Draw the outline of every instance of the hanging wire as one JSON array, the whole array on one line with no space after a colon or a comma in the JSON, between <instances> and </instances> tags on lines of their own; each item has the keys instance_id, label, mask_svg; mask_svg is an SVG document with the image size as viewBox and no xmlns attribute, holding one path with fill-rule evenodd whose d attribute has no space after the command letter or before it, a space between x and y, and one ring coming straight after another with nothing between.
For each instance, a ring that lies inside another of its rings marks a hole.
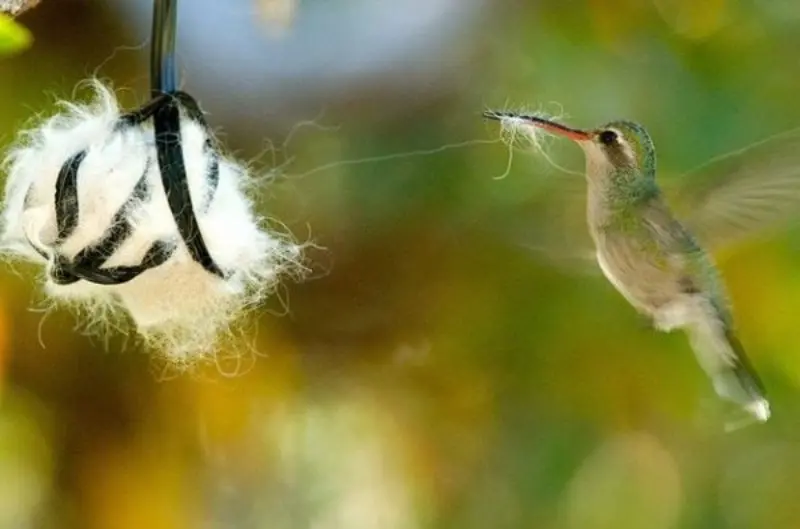
<instances>
[{"instance_id":1,"label":"hanging wire","mask_svg":"<svg viewBox=\"0 0 800 529\"><path fill-rule=\"evenodd\" d=\"M158 163L169 206L178 228L179 233L193 259L210 273L224 277L222 270L216 265L203 239L192 202L183 154L181 139L181 103L201 118L200 122L205 125L202 115L192 97L177 90L177 72L175 50L177 31L177 0L154 0L151 57L151 94L154 99L169 97L155 110L154 121ZM212 168L214 175L209 177L215 181L217 168Z\"/></svg>"},{"instance_id":2,"label":"hanging wire","mask_svg":"<svg viewBox=\"0 0 800 529\"><path fill-rule=\"evenodd\" d=\"M155 98L162 94L173 94L177 89L178 77L177 73L175 49L177 34L177 0L155 0L153 10L151 56L151 96Z\"/></svg>"}]
</instances>

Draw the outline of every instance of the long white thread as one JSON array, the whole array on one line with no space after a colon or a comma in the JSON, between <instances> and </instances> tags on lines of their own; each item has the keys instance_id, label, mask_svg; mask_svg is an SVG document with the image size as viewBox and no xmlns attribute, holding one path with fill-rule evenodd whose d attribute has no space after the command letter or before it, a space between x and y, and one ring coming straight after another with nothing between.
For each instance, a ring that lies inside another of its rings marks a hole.
<instances>
[{"instance_id":1,"label":"long white thread","mask_svg":"<svg viewBox=\"0 0 800 529\"><path fill-rule=\"evenodd\" d=\"M449 150L458 149L470 146L486 144L495 144L501 141L499 138L494 140L475 139L441 145L433 148L407 151L348 160L342 160L321 165L302 173L295 175L290 175L291 178L305 178L311 175L340 167L351 166L373 163L377 163L420 156L425 156L438 154Z\"/></svg>"}]
</instances>

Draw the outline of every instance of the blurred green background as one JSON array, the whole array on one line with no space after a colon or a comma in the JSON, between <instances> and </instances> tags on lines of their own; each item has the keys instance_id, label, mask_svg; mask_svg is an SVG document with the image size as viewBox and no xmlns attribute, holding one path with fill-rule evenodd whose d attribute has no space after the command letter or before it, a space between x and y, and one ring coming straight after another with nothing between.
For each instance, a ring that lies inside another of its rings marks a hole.
<instances>
[{"instance_id":1,"label":"blurred green background","mask_svg":"<svg viewBox=\"0 0 800 529\"><path fill-rule=\"evenodd\" d=\"M247 335L259 352L232 364L174 376L123 337L94 341L73 331L77 316L61 311L44 316L35 271L2 269L0 281L0 527L357 529L366 528L800 528L800 504L795 496L800 479L800 231L792 230L732 248L717 256L730 289L741 337L773 400L773 420L726 435L714 410L716 401L683 336L651 332L600 274L575 273L524 248L508 226L529 225L532 232L547 230L547 217L538 210L561 175L535 156L517 152L508 178L493 180L506 169L508 151L501 144L482 143L385 161L337 163L498 137L497 128L479 119L484 107L526 106L558 112L560 103L574 126L591 126L619 116L645 123L656 141L663 178L774 133L800 126L800 5L790 0L592 0L490 1L470 3L471 17L451 18L449 36L402 59L386 58L378 75L348 74L349 54L335 58L344 80L330 89L327 83L284 83L260 104L237 105L239 88L258 97L262 87L243 74L238 88L220 90L192 79L216 70L201 54L184 73L186 88L203 102L228 148L262 175L279 165L283 174L263 189L259 208L321 247L310 252L314 272L305 283L287 283L257 316ZM147 49L118 3L47 0L19 20L35 37L29 48L0 57L0 143L7 145L35 114L54 112L54 99L70 99L78 82L94 74L113 83L126 105L143 101L147 93ZM274 46L333 40L329 32L294 31L318 2L241 1L217 4L253 11L252 20ZM202 36L210 47L225 46L237 28L221 25ZM567 147L553 154L565 165L580 164L578 153ZM353 13L371 1L339 0L333 7ZM414 17L414 7L397 2L395 17ZM424 61L430 68L412 76L402 72ZM187 0L180 9L204 11Z\"/></svg>"}]
</instances>

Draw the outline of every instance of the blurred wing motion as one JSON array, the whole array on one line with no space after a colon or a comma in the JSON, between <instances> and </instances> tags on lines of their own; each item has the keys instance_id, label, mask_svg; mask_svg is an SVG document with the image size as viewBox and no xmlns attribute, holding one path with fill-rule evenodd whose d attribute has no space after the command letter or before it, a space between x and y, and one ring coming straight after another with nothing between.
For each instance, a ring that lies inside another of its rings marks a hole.
<instances>
[{"instance_id":1,"label":"blurred wing motion","mask_svg":"<svg viewBox=\"0 0 800 529\"><path fill-rule=\"evenodd\" d=\"M711 249L780 228L795 218L800 219L800 128L765 139L742 149L713 159L664 186L677 215L688 229Z\"/></svg>"},{"instance_id":2,"label":"blurred wing motion","mask_svg":"<svg viewBox=\"0 0 800 529\"><path fill-rule=\"evenodd\" d=\"M506 208L492 215L492 219L484 223L488 227L498 236L507 243L530 253L532 257L550 266L554 266L572 273L587 274L600 274L596 263L594 247L586 225L586 185L584 177L560 173L546 175L546 180L533 196L526 198L524 204L519 205L514 213L510 215Z\"/></svg>"}]
</instances>

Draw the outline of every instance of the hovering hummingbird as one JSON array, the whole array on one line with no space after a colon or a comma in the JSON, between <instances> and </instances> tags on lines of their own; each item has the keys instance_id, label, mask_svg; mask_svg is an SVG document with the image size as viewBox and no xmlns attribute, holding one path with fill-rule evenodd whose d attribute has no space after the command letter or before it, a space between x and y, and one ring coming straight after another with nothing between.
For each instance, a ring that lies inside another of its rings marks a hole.
<instances>
[{"instance_id":1,"label":"hovering hummingbird","mask_svg":"<svg viewBox=\"0 0 800 529\"><path fill-rule=\"evenodd\" d=\"M586 202L588 229L593 244L596 261L606 278L635 309L649 318L657 329L666 332L679 329L687 333L700 365L709 376L717 395L743 409L760 422L766 421L771 413L762 383L752 368L734 331L733 319L724 286L710 255L688 224L678 219L669 206L656 179L656 154L653 142L643 126L630 121L613 121L593 130L575 129L537 116L485 111L484 117L496 120L512 119L574 141L582 148L586 161ZM773 186L744 198L757 206L754 196L762 202L775 190ZM731 217L730 212L717 209L709 217ZM735 225L737 220L728 218L728 225Z\"/></svg>"}]
</instances>

